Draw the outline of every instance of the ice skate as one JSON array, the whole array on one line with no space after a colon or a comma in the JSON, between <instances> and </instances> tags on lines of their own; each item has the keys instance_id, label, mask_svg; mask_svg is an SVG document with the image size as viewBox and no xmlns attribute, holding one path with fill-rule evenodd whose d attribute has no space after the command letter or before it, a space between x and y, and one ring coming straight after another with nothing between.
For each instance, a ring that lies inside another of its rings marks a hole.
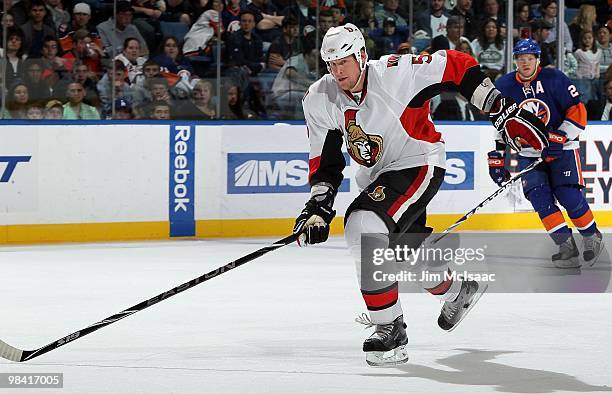
<instances>
[{"instance_id":1,"label":"ice skate","mask_svg":"<svg viewBox=\"0 0 612 394\"><path fill-rule=\"evenodd\" d=\"M554 265L558 268L579 268L581 265L578 259L579 252L572 234L566 241L559 245L559 252L551 256Z\"/></svg>"},{"instance_id":2,"label":"ice skate","mask_svg":"<svg viewBox=\"0 0 612 394\"><path fill-rule=\"evenodd\" d=\"M439 328L450 332L458 325L472 308L489 286L475 281L463 281L457 298L453 301L446 301L443 306L438 321Z\"/></svg>"},{"instance_id":3,"label":"ice skate","mask_svg":"<svg viewBox=\"0 0 612 394\"><path fill-rule=\"evenodd\" d=\"M409 358L405 348L408 342L408 338L406 334L406 325L403 320L403 316L397 317L393 322L386 324L378 324L372 323L368 315L364 313L354 320L369 327L375 327L375 331L370 337L366 339L363 345L363 351L366 352L366 362L371 366L381 367L401 364L407 362Z\"/></svg>"},{"instance_id":4,"label":"ice skate","mask_svg":"<svg viewBox=\"0 0 612 394\"><path fill-rule=\"evenodd\" d=\"M589 236L583 236L583 257L585 262L590 266L594 265L598 259L604 247L603 238L602 240L602 235L599 231Z\"/></svg>"}]
</instances>

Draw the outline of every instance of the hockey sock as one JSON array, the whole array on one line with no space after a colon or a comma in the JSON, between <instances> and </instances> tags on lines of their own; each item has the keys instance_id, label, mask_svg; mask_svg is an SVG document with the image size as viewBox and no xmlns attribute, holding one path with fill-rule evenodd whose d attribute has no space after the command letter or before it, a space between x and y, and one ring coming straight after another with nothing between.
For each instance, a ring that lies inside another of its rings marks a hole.
<instances>
[{"instance_id":1,"label":"hockey sock","mask_svg":"<svg viewBox=\"0 0 612 394\"><path fill-rule=\"evenodd\" d=\"M590 235L598 231L596 225L593 215L585 198L578 187L571 185L566 185L555 188L555 195L560 204L566 209L568 215L579 232L585 235Z\"/></svg>"}]
</instances>

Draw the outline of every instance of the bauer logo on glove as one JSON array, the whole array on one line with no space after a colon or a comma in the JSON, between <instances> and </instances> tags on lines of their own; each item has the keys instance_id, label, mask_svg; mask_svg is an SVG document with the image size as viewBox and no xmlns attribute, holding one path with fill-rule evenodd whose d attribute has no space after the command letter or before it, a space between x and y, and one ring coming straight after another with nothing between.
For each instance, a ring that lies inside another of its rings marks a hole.
<instances>
[{"instance_id":1,"label":"bauer logo on glove","mask_svg":"<svg viewBox=\"0 0 612 394\"><path fill-rule=\"evenodd\" d=\"M544 123L534 114L524 109L520 108L512 98L508 97L503 97L498 99L489 115L490 119L495 127L501 134L502 140L513 149L518 152L527 145L538 151L541 151L548 146L547 133Z\"/></svg>"}]
</instances>

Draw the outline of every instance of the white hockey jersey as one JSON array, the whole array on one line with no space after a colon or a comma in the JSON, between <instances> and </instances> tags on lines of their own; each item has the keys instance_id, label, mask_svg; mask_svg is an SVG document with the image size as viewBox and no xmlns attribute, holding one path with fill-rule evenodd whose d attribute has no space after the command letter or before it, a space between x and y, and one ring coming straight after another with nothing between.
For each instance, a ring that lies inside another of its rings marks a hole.
<instances>
[{"instance_id":1,"label":"white hockey jersey","mask_svg":"<svg viewBox=\"0 0 612 394\"><path fill-rule=\"evenodd\" d=\"M475 59L463 53L450 50L428 55L392 55L368 62L363 90L358 100L350 92L341 90L331 74L327 74L312 85L302 101L310 144L310 183L327 182L336 187L341 183L344 158L340 149L344 141L352 159L361 165L357 175L357 183L360 189L364 188L384 172L426 165L445 167L445 149L441 134L436 131L429 112L429 99L438 94L444 87L452 86L480 109L489 109L495 88L491 82L480 70Z\"/></svg>"}]
</instances>

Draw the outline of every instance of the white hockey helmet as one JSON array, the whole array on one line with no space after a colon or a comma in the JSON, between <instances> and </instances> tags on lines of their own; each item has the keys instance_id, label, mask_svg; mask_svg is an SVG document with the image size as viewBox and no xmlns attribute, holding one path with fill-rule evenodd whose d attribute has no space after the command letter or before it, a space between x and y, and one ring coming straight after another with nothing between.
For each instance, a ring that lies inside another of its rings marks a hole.
<instances>
[{"instance_id":1,"label":"white hockey helmet","mask_svg":"<svg viewBox=\"0 0 612 394\"><path fill-rule=\"evenodd\" d=\"M361 52L362 48L365 52L365 39L358 27L350 23L344 25L330 28L325 35L321 47L321 58L327 63L329 69L329 62L349 56L354 55L359 64L361 72L364 70L367 62L367 51L365 59L362 62Z\"/></svg>"}]
</instances>

